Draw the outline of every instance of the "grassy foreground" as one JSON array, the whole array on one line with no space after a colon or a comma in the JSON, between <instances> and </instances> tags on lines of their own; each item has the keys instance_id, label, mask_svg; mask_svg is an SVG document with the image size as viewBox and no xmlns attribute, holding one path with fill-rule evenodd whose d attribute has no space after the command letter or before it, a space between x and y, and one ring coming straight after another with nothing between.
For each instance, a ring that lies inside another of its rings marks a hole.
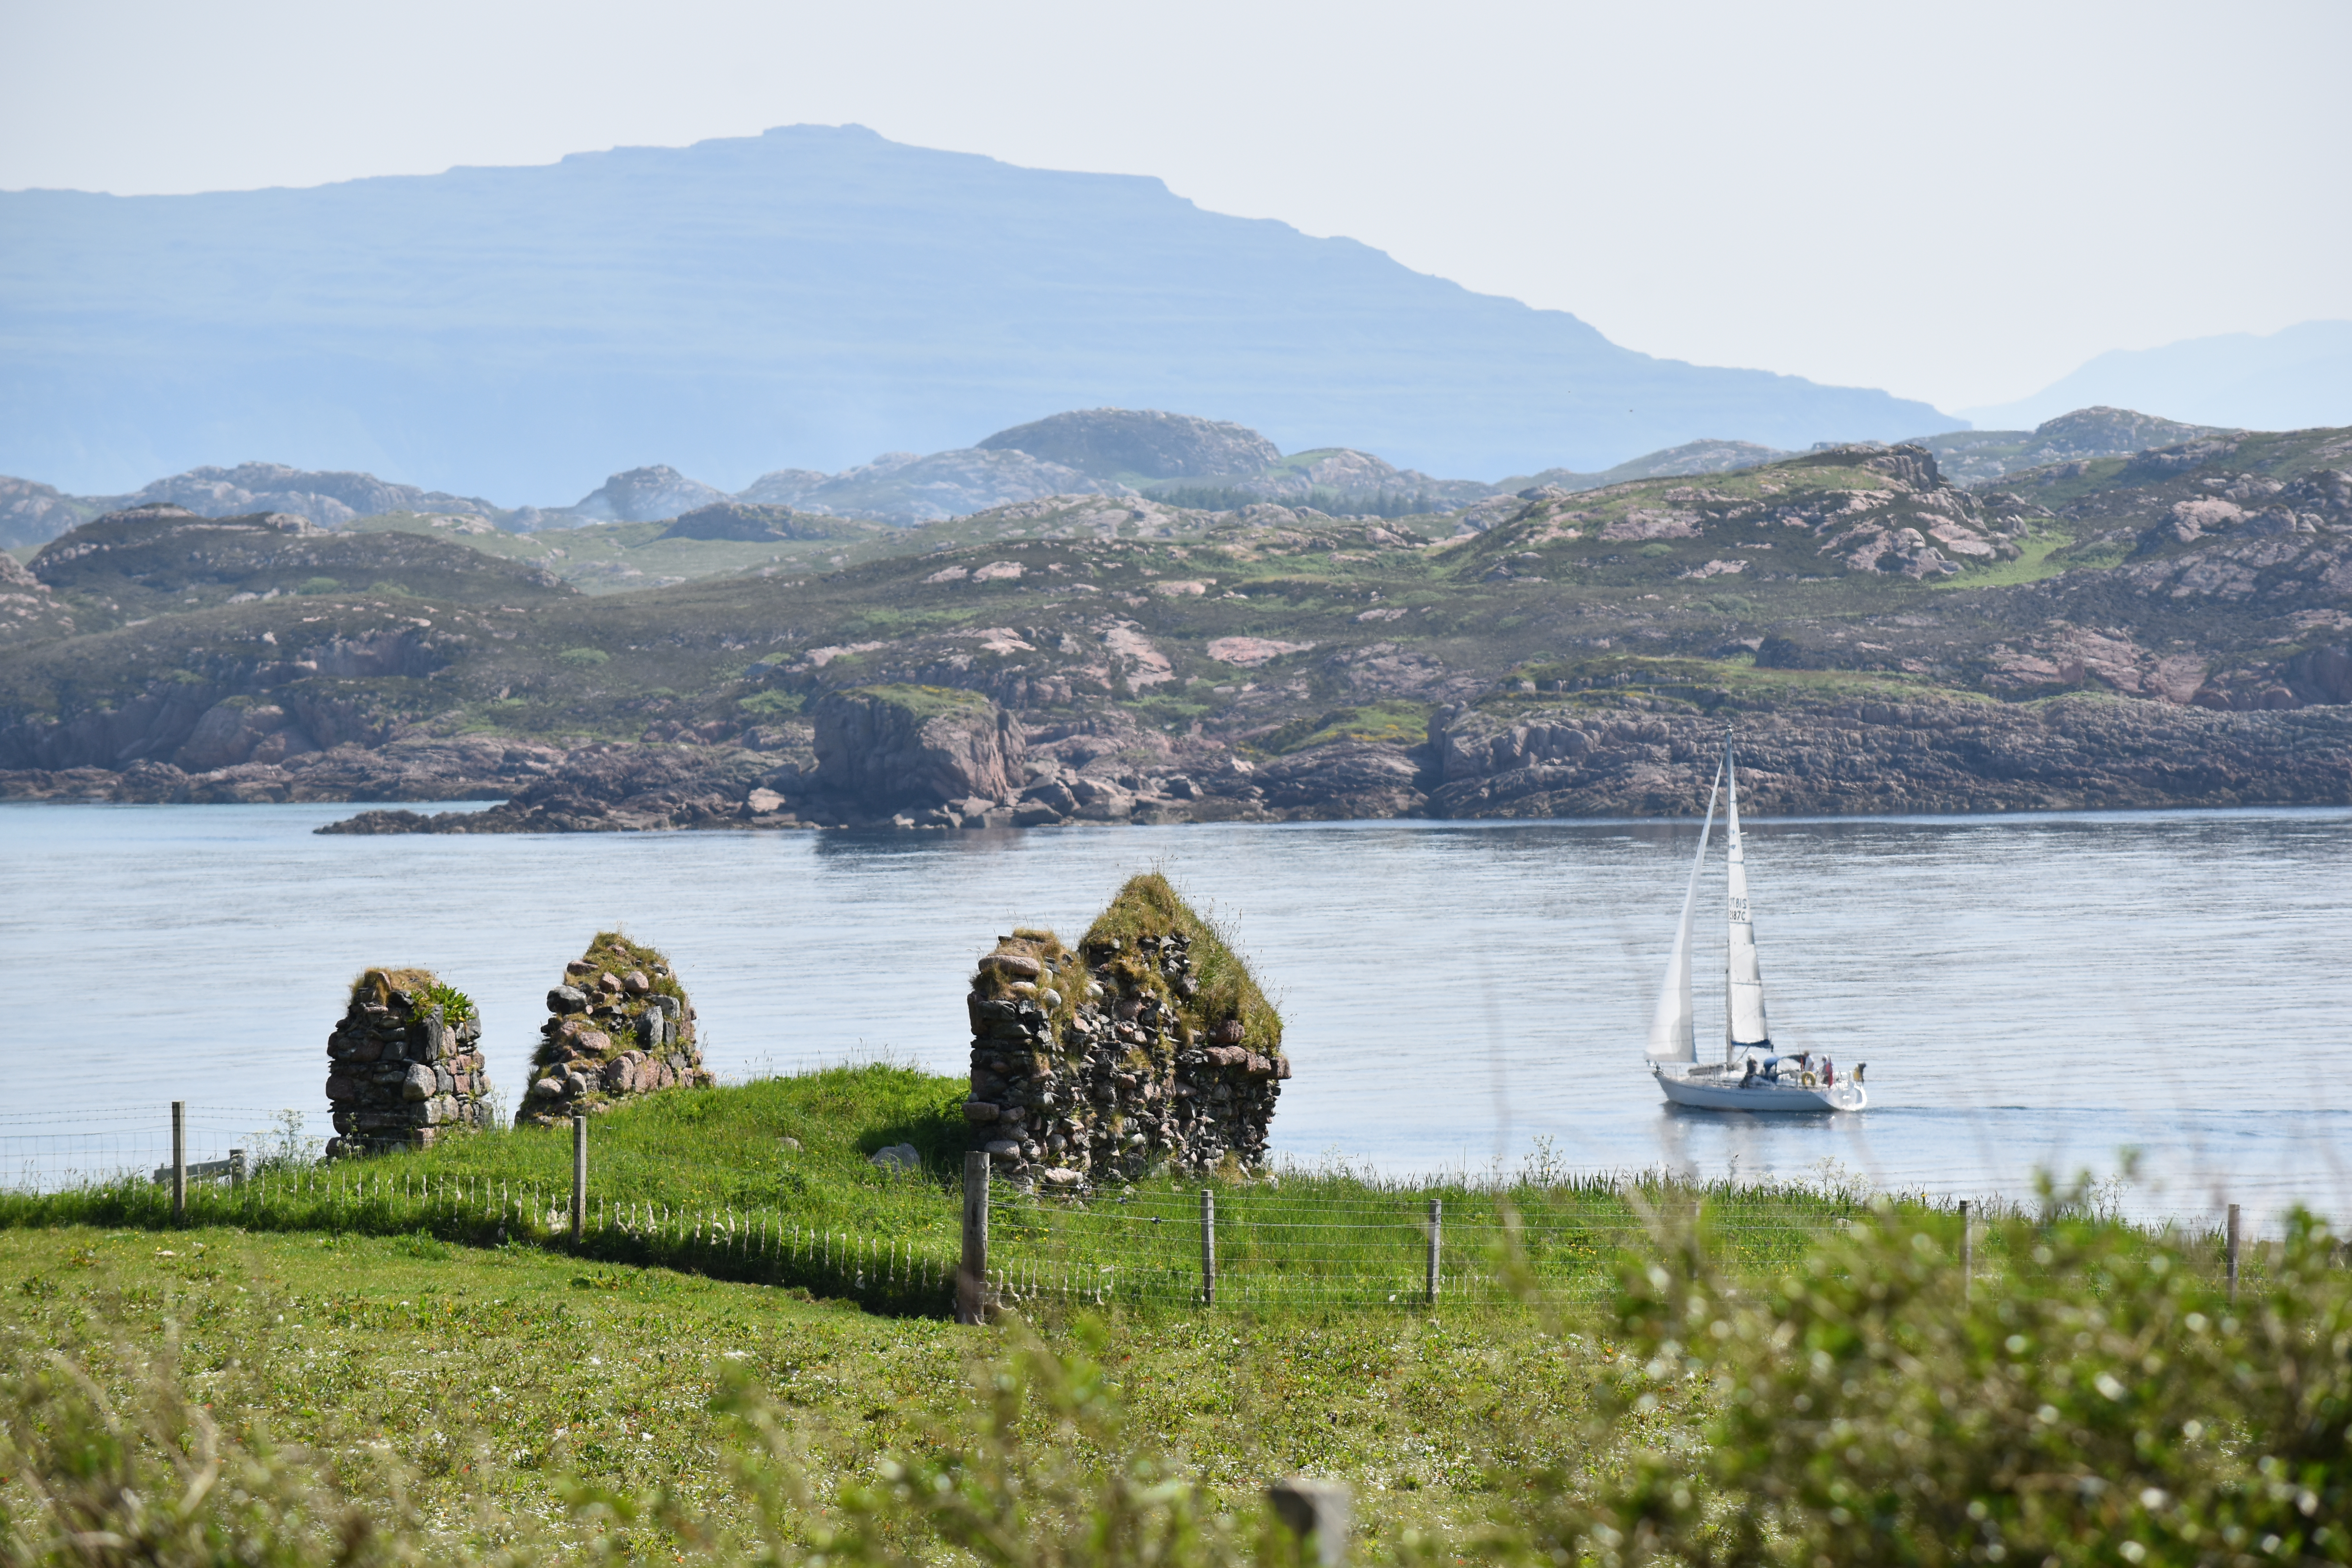
<instances>
[{"instance_id":1,"label":"grassy foreground","mask_svg":"<svg viewBox=\"0 0 2352 1568\"><path fill-rule=\"evenodd\" d=\"M1911 1205L1811 1200L1836 1223L1796 1224L1798 1195L1613 1191L1533 1173L1486 1198L1502 1213L1485 1300L1339 1307L1292 1300L1087 1305L1043 1290L992 1328L960 1328L893 1301L887 1316L805 1289L576 1254L527 1228L446 1239L387 1199L370 1208L257 1207L254 1225L158 1226L90 1212L131 1192L11 1203L0 1246L0 1563L280 1563L573 1560L1200 1564L1298 1560L1258 1500L1267 1480L1299 1470L1351 1483L1360 1560L1596 1563L2314 1563L2352 1557L2352 1284L2332 1237L2303 1220L2230 1293L2207 1238L2137 1230L2066 1205L1995 1218L1979 1237L1977 1276L1961 1275L1953 1216ZM663 1100L603 1119L604 1144L638 1149L654 1181L665 1117L691 1131L696 1157L671 1161L672 1196L702 1191L793 1116L803 1197L907 1221L952 1206L943 1174L890 1178L857 1158L944 1081L866 1069ZM1590 1302L1543 1289L1544 1265L1511 1237L1612 1201L1624 1223L1601 1230ZM439 1181L520 1183L562 1141L502 1134L435 1152ZM1373 1207L1421 1196L1332 1173L1258 1196ZM1779 1215L1769 1248L1743 1242L1742 1213Z\"/></svg>"}]
</instances>

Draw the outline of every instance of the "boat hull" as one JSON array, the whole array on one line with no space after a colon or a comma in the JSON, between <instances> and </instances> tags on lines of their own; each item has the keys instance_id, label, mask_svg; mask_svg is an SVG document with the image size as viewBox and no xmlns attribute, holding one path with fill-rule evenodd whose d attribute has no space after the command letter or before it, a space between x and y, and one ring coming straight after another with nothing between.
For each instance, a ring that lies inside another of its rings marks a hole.
<instances>
[{"instance_id":1,"label":"boat hull","mask_svg":"<svg viewBox=\"0 0 2352 1568\"><path fill-rule=\"evenodd\" d=\"M1655 1072L1656 1079L1668 1102L1695 1109L1757 1114L1818 1115L1864 1110L1869 1101L1864 1086L1849 1079L1828 1087L1804 1087L1800 1083L1772 1084L1758 1081L1744 1089L1735 1080L1689 1080L1661 1069Z\"/></svg>"}]
</instances>

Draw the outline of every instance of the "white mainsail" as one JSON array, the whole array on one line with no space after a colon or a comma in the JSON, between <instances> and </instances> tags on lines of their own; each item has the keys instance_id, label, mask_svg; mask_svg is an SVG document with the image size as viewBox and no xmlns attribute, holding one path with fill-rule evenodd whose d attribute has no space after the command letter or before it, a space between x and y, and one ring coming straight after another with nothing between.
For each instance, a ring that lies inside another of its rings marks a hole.
<instances>
[{"instance_id":1,"label":"white mainsail","mask_svg":"<svg viewBox=\"0 0 2352 1568\"><path fill-rule=\"evenodd\" d=\"M1717 801L1724 778L1721 765L1711 788L1706 817L1665 976L1654 1013L1645 1053L1650 1060L1664 1062L1696 1062L1691 955L1695 900L1710 838Z\"/></svg>"},{"instance_id":2,"label":"white mainsail","mask_svg":"<svg viewBox=\"0 0 2352 1568\"><path fill-rule=\"evenodd\" d=\"M1769 1028L1744 865L1743 843L1739 824L1736 764L1727 745L1725 764L1729 783L1727 810L1728 907L1727 1026L1726 1062L1730 1062L1743 1047L1769 1045Z\"/></svg>"}]
</instances>

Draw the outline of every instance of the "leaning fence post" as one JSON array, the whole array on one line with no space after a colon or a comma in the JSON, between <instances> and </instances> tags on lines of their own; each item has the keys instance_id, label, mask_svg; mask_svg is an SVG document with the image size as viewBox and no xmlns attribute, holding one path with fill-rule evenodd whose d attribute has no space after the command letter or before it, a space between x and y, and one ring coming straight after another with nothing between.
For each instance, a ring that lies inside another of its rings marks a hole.
<instances>
[{"instance_id":1,"label":"leaning fence post","mask_svg":"<svg viewBox=\"0 0 2352 1568\"><path fill-rule=\"evenodd\" d=\"M1961 1248L1961 1266L1964 1305L1972 1300L1973 1272L1973 1225L1971 1205L1969 1200L1960 1200L1959 1214L1962 1227Z\"/></svg>"},{"instance_id":2,"label":"leaning fence post","mask_svg":"<svg viewBox=\"0 0 2352 1568\"><path fill-rule=\"evenodd\" d=\"M172 1165L171 1190L173 1218L175 1225L185 1222L187 1193L184 1102L174 1100L172 1103Z\"/></svg>"},{"instance_id":3,"label":"leaning fence post","mask_svg":"<svg viewBox=\"0 0 2352 1568\"><path fill-rule=\"evenodd\" d=\"M1441 1279L1442 1222L1442 1199L1431 1198L1429 1209L1425 1296L1427 1301L1433 1305L1439 1294Z\"/></svg>"},{"instance_id":4,"label":"leaning fence post","mask_svg":"<svg viewBox=\"0 0 2352 1568\"><path fill-rule=\"evenodd\" d=\"M983 1151L971 1151L965 1155L961 1258L957 1276L956 1321L965 1324L979 1324L986 1321L991 1156Z\"/></svg>"},{"instance_id":5,"label":"leaning fence post","mask_svg":"<svg viewBox=\"0 0 2352 1568\"><path fill-rule=\"evenodd\" d=\"M2226 1235L2226 1281L2229 1300L2234 1302L2237 1296L2240 1274L2241 1243L2241 1205L2235 1202L2227 1205Z\"/></svg>"},{"instance_id":6,"label":"leaning fence post","mask_svg":"<svg viewBox=\"0 0 2352 1568\"><path fill-rule=\"evenodd\" d=\"M1202 1300L1204 1305L1213 1305L1215 1300L1216 1275L1215 1239L1215 1202L1213 1189L1202 1189L1201 1227Z\"/></svg>"},{"instance_id":7,"label":"leaning fence post","mask_svg":"<svg viewBox=\"0 0 2352 1568\"><path fill-rule=\"evenodd\" d=\"M571 1213L572 1240L576 1247L584 1240L587 1205L588 1121L584 1111L578 1111L572 1116L572 1185Z\"/></svg>"}]
</instances>

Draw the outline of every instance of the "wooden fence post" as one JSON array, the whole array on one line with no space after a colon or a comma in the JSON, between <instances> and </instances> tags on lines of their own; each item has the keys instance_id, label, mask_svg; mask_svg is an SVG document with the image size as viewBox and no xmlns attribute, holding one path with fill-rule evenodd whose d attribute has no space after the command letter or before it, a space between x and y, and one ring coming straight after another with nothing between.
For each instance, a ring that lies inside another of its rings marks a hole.
<instances>
[{"instance_id":1,"label":"wooden fence post","mask_svg":"<svg viewBox=\"0 0 2352 1568\"><path fill-rule=\"evenodd\" d=\"M1202 1189L1201 1213L1202 1278L1203 1304L1213 1306L1215 1300L1216 1277L1215 1236L1215 1202L1213 1189Z\"/></svg>"},{"instance_id":2,"label":"wooden fence post","mask_svg":"<svg viewBox=\"0 0 2352 1568\"><path fill-rule=\"evenodd\" d=\"M1963 1199L1958 1205L1962 1227L1961 1250L1961 1266L1964 1306L1972 1300L1973 1274L1973 1222L1971 1203Z\"/></svg>"},{"instance_id":3,"label":"wooden fence post","mask_svg":"<svg viewBox=\"0 0 2352 1568\"><path fill-rule=\"evenodd\" d=\"M956 1321L966 1325L986 1322L991 1155L982 1151L967 1152L964 1166L961 1247L957 1279Z\"/></svg>"},{"instance_id":4,"label":"wooden fence post","mask_svg":"<svg viewBox=\"0 0 2352 1568\"><path fill-rule=\"evenodd\" d=\"M578 1111L572 1116L572 1187L571 1211L572 1241L578 1247L584 1239L587 1207L588 1121L585 1111Z\"/></svg>"},{"instance_id":5,"label":"wooden fence post","mask_svg":"<svg viewBox=\"0 0 2352 1568\"><path fill-rule=\"evenodd\" d=\"M2237 1299L2240 1273L2241 1244L2241 1205L2235 1202L2227 1205L2226 1236L2226 1276L2228 1298L2233 1304Z\"/></svg>"},{"instance_id":6,"label":"wooden fence post","mask_svg":"<svg viewBox=\"0 0 2352 1568\"><path fill-rule=\"evenodd\" d=\"M171 1197L173 1224L178 1225L185 1222L187 1192L184 1101L173 1100L171 1109L172 1132L172 1160Z\"/></svg>"},{"instance_id":7,"label":"wooden fence post","mask_svg":"<svg viewBox=\"0 0 2352 1568\"><path fill-rule=\"evenodd\" d=\"M1441 1275L1442 1224L1442 1199L1431 1198L1429 1209L1425 1296L1427 1301L1433 1305L1440 1292Z\"/></svg>"}]
</instances>

